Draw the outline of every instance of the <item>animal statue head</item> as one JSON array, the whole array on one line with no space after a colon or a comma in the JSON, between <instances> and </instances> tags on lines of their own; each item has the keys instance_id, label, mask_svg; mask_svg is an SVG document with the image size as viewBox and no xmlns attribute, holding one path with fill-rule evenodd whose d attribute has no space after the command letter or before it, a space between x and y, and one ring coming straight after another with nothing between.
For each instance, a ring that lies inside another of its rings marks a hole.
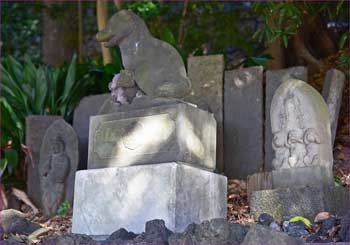
<instances>
[{"instance_id":1,"label":"animal statue head","mask_svg":"<svg viewBox=\"0 0 350 245\"><path fill-rule=\"evenodd\" d=\"M138 16L131 11L127 10L121 10L112 16L108 22L105 28L97 33L96 37L99 42L105 42L105 47L111 47L118 46L122 40L133 32L136 27L143 23ZM147 28L143 22L145 31ZM137 21L137 26L136 24Z\"/></svg>"}]
</instances>

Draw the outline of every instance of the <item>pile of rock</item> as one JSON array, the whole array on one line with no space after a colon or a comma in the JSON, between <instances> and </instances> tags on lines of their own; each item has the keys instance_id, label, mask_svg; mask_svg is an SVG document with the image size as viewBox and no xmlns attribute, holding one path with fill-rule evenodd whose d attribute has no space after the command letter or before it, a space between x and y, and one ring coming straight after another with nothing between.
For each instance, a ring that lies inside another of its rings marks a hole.
<instances>
[{"instance_id":1,"label":"pile of rock","mask_svg":"<svg viewBox=\"0 0 350 245\"><path fill-rule=\"evenodd\" d=\"M210 221L205 221L200 224L190 224L182 233L174 233L167 228L163 220L153 220L146 222L145 229L141 234L137 234L130 232L123 228L112 233L107 239L100 241L95 240L91 237L87 235L77 234L69 234L58 236L49 237L43 240L41 244L303 244L302 240L288 235L282 232L276 231L265 226L259 224L247 226L239 224L233 224L228 222L224 219L214 219ZM12 237L9 239L1 242L1 244L17 244L22 242Z\"/></svg>"},{"instance_id":2,"label":"pile of rock","mask_svg":"<svg viewBox=\"0 0 350 245\"><path fill-rule=\"evenodd\" d=\"M350 220L349 216L347 215L341 217L331 214L327 212L322 212L317 214L314 220L313 224L307 219L303 217L299 216L295 217L284 217L283 221L278 221L274 219L271 215L264 213L259 216L258 220L258 224L268 226L272 229L278 231L282 231L290 236L302 239L304 241L311 243L339 242L349 242L350 240L349 220Z\"/></svg>"}]
</instances>

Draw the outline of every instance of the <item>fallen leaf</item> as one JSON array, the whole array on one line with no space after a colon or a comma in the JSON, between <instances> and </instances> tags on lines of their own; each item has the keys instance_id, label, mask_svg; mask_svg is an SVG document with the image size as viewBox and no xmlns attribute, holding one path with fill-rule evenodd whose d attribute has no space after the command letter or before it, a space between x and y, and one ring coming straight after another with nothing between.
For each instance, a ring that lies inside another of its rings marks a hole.
<instances>
[{"instance_id":1,"label":"fallen leaf","mask_svg":"<svg viewBox=\"0 0 350 245\"><path fill-rule=\"evenodd\" d=\"M348 160L348 156L347 156L342 152L338 154L337 158L340 160Z\"/></svg>"},{"instance_id":2,"label":"fallen leaf","mask_svg":"<svg viewBox=\"0 0 350 245\"><path fill-rule=\"evenodd\" d=\"M35 231L29 235L28 234L27 241L30 243L36 243L40 242L40 239L38 237L48 233L50 230L46 228L42 227L44 228L40 228Z\"/></svg>"},{"instance_id":3,"label":"fallen leaf","mask_svg":"<svg viewBox=\"0 0 350 245\"><path fill-rule=\"evenodd\" d=\"M315 217L314 222L316 223L329 219L331 216L332 215L328 212L322 212L318 213Z\"/></svg>"},{"instance_id":4,"label":"fallen leaf","mask_svg":"<svg viewBox=\"0 0 350 245\"><path fill-rule=\"evenodd\" d=\"M39 213L39 211L36 207L30 200L26 193L18 189L12 187L11 190L12 190L12 194L18 198L18 199L22 201L32 209L34 213L35 214Z\"/></svg>"}]
</instances>

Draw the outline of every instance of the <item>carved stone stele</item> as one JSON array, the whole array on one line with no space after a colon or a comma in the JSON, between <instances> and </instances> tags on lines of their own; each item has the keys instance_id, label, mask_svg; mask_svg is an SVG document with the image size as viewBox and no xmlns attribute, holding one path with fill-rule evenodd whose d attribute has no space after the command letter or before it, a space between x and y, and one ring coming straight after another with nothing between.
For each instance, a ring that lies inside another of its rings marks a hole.
<instances>
[{"instance_id":1,"label":"carved stone stele","mask_svg":"<svg viewBox=\"0 0 350 245\"><path fill-rule=\"evenodd\" d=\"M331 173L333 164L332 145L331 139L330 120L328 108L323 98L316 90L306 83L300 80L294 79L290 79L283 82L276 91L272 100L271 111L271 124L273 136L272 146L274 150L275 154L272 164L275 170L319 166L323 167L326 171Z\"/></svg>"},{"instance_id":2,"label":"carved stone stele","mask_svg":"<svg viewBox=\"0 0 350 245\"><path fill-rule=\"evenodd\" d=\"M77 170L79 154L78 149L78 138L73 128L62 119L61 119L54 122L46 131L40 150L39 173L41 201L41 205L43 208L43 212L45 216L51 216L55 215L60 204L66 200L72 204L74 189L74 178L76 170Z\"/></svg>"}]
</instances>

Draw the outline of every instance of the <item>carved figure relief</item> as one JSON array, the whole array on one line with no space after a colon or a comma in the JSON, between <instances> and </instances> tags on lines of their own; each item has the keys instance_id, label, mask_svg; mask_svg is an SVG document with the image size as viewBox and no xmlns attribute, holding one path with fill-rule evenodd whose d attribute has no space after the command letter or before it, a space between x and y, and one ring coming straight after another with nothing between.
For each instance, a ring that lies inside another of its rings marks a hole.
<instances>
[{"instance_id":1,"label":"carved figure relief","mask_svg":"<svg viewBox=\"0 0 350 245\"><path fill-rule=\"evenodd\" d=\"M43 139L40 151L40 157L38 169L39 173L41 200L41 205L45 216L51 216L55 215L58 208L62 202L67 201L72 204L74 190L74 177L78 162L78 139L73 128L62 119L61 119L54 122L47 130Z\"/></svg>"},{"instance_id":2,"label":"carved figure relief","mask_svg":"<svg viewBox=\"0 0 350 245\"><path fill-rule=\"evenodd\" d=\"M45 204L43 208L44 214L54 214L59 206L64 200L66 184L66 180L69 174L70 168L70 160L68 156L65 151L65 143L60 137L56 137L51 143L51 149L50 156L45 163L41 164L39 168L39 172L42 184L42 186L46 186L42 192L42 199ZM55 195L52 194L55 193Z\"/></svg>"},{"instance_id":3,"label":"carved figure relief","mask_svg":"<svg viewBox=\"0 0 350 245\"><path fill-rule=\"evenodd\" d=\"M282 83L276 92L272 101L271 110L271 123L273 135L272 147L275 152L275 157L272 163L274 169L296 168L317 165L332 165L332 159L330 143L329 125L329 115L326 109L326 105L319 93L301 80L290 79ZM324 153L322 148L326 148Z\"/></svg>"}]
</instances>

